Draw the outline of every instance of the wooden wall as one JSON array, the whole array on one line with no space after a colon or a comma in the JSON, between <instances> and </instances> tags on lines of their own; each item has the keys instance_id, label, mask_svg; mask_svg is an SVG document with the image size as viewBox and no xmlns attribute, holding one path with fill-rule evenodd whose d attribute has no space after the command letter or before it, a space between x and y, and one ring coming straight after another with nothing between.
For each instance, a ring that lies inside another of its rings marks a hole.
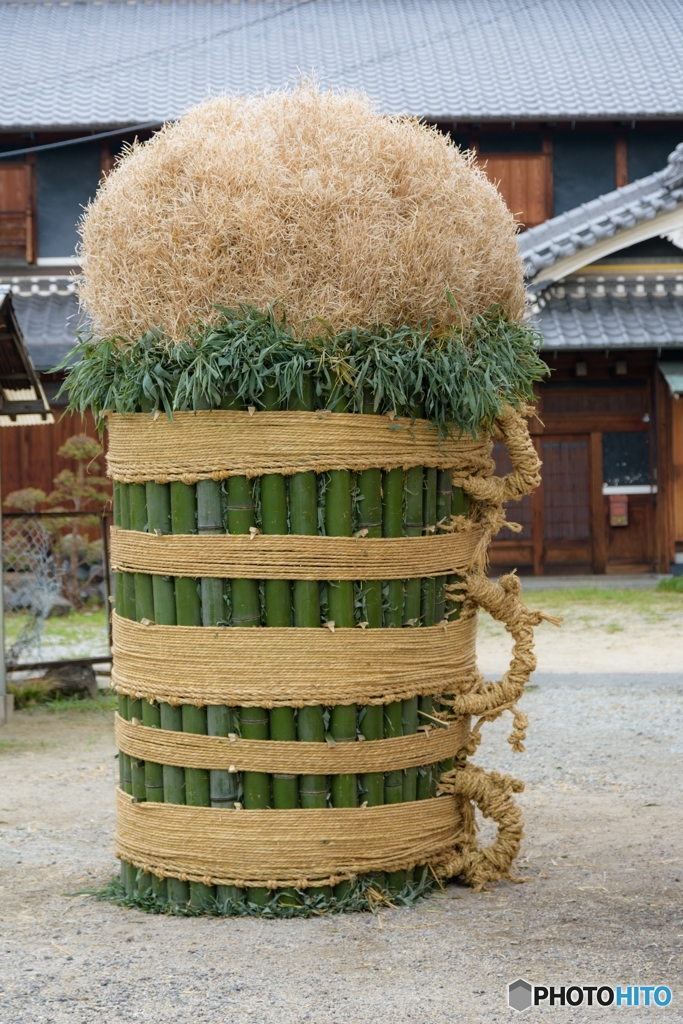
<instances>
[{"instance_id":1,"label":"wooden wall","mask_svg":"<svg viewBox=\"0 0 683 1024\"><path fill-rule=\"evenodd\" d=\"M480 155L477 160L490 179L496 186L518 222L525 228L536 226L552 216L552 170L551 155L545 153L533 154L510 154Z\"/></svg>"},{"instance_id":2,"label":"wooden wall","mask_svg":"<svg viewBox=\"0 0 683 1024\"><path fill-rule=\"evenodd\" d=\"M88 414L84 420L79 414L63 414L58 408L55 412L55 423L51 425L5 427L0 430L2 489L3 502L9 493L28 487L40 488L47 493L52 489L54 477L64 468L76 469L76 464L71 460L64 460L56 452L67 439L75 434L84 433L96 438L97 434L93 418ZM104 459L99 463L104 473Z\"/></svg>"},{"instance_id":3,"label":"wooden wall","mask_svg":"<svg viewBox=\"0 0 683 1024\"><path fill-rule=\"evenodd\" d=\"M0 165L0 258L24 260L31 263L34 258L34 229L35 185L31 161L16 163L5 162Z\"/></svg>"},{"instance_id":4,"label":"wooden wall","mask_svg":"<svg viewBox=\"0 0 683 1024\"><path fill-rule=\"evenodd\" d=\"M531 422L531 432L543 465L541 485L525 504L509 502L508 518L524 525L521 534L502 531L490 550L494 570L514 567L533 574L668 572L677 543L683 551L683 400L674 401L656 365L656 353L651 350L618 353L619 362L627 364L627 374L617 374L617 354L599 351L580 354L587 373L581 377L576 376L577 354L546 355L553 372L550 382L538 388L537 418ZM609 496L603 493L603 450L605 442L618 436L643 440L650 459L650 481L657 486L654 493L628 494L628 525L618 525L611 520ZM506 471L499 457L500 471Z\"/></svg>"},{"instance_id":5,"label":"wooden wall","mask_svg":"<svg viewBox=\"0 0 683 1024\"><path fill-rule=\"evenodd\" d=\"M672 416L673 477L674 497L674 528L675 544L683 551L683 397L673 401L671 410Z\"/></svg>"}]
</instances>

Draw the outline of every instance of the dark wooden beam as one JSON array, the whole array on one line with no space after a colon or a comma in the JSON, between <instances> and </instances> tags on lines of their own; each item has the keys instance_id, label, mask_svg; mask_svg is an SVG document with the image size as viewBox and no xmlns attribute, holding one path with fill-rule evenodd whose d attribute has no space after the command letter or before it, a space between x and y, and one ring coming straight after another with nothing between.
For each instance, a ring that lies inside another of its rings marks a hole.
<instances>
[{"instance_id":1,"label":"dark wooden beam","mask_svg":"<svg viewBox=\"0 0 683 1024\"><path fill-rule=\"evenodd\" d=\"M654 383L654 398L655 408L654 427L656 451L656 474L657 491L655 509L655 570L663 574L669 572L671 564L674 560L675 546L674 468L672 398L668 386L661 373L656 369Z\"/></svg>"},{"instance_id":2,"label":"dark wooden beam","mask_svg":"<svg viewBox=\"0 0 683 1024\"><path fill-rule=\"evenodd\" d=\"M593 572L603 574L607 571L607 533L605 515L605 500L602 493L603 477L602 432L592 431L590 435L590 466L592 550Z\"/></svg>"}]
</instances>

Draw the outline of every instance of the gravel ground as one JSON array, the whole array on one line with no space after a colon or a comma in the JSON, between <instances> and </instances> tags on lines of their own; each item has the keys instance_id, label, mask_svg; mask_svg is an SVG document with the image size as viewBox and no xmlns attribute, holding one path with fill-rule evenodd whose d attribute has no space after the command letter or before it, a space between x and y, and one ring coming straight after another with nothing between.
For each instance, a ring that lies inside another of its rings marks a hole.
<instances>
[{"instance_id":1,"label":"gravel ground","mask_svg":"<svg viewBox=\"0 0 683 1024\"><path fill-rule=\"evenodd\" d=\"M551 1008L531 1010L527 1016L566 1022L601 1020L619 1013L638 1024L654 1017L683 1022L682 846L683 676L680 665L681 615L670 638L672 671L640 671L616 651L611 672L567 674L566 651L556 664L545 658L524 703L532 721L526 754L509 753L505 720L489 726L476 761L523 777L526 837L517 870L526 884L503 883L479 895L455 884L412 909L383 910L378 914L283 922L152 917L68 894L82 887L103 885L117 869L112 850L115 767L111 721L96 712L24 712L0 732L0 1017L2 1024L123 1022L256 1024L382 1024L511 1021L516 1016L506 1005L506 983L521 976L537 984L668 984L674 991L672 1004L664 1009Z\"/></svg>"}]
</instances>

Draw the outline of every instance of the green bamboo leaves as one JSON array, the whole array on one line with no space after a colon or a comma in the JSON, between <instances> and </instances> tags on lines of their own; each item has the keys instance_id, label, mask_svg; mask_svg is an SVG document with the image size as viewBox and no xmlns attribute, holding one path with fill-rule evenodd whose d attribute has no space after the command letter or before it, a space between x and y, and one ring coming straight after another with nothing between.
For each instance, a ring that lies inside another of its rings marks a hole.
<instances>
[{"instance_id":1,"label":"green bamboo leaves","mask_svg":"<svg viewBox=\"0 0 683 1024\"><path fill-rule=\"evenodd\" d=\"M350 412L361 412L370 393L374 411L384 413L423 402L425 415L443 432L488 430L503 406L533 401L533 383L545 377L547 368L540 358L540 334L528 324L510 322L497 306L476 316L467 327L434 336L428 323L423 330L407 326L350 331L302 340L291 333L284 319L277 319L272 308L262 311L245 306L222 310L223 318L214 325L197 324L182 344L170 344L159 331L150 331L132 345L117 339L84 338L58 367L67 371L63 391L68 392L70 411L91 409L98 418L106 411L135 412L141 407L172 415L174 409L219 408L225 395L235 394L244 405L262 406L265 388L276 388L279 405L284 408L302 394L307 381L315 374L317 407L326 407L343 394Z\"/></svg>"}]
</instances>

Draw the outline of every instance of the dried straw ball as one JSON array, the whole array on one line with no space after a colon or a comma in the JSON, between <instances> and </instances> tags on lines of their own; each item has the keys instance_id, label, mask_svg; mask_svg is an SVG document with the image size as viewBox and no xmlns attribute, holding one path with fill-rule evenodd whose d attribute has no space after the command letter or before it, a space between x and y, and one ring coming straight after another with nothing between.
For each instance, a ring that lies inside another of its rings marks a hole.
<instances>
[{"instance_id":1,"label":"dried straw ball","mask_svg":"<svg viewBox=\"0 0 683 1024\"><path fill-rule=\"evenodd\" d=\"M484 173L443 135L414 119L380 116L365 96L355 93L322 92L309 83L292 91L245 98L220 97L203 103L147 141L128 150L85 213L81 224L82 302L100 334L133 340L155 326L177 341L197 318L216 319L215 305L234 307L243 302L261 309L280 299L291 324L301 332L311 331L311 318L322 318L337 332L352 327L423 325L431 319L438 328L499 304L513 320L523 316L524 290L513 217ZM457 301L457 311L447 300L447 289Z\"/></svg>"}]
</instances>

